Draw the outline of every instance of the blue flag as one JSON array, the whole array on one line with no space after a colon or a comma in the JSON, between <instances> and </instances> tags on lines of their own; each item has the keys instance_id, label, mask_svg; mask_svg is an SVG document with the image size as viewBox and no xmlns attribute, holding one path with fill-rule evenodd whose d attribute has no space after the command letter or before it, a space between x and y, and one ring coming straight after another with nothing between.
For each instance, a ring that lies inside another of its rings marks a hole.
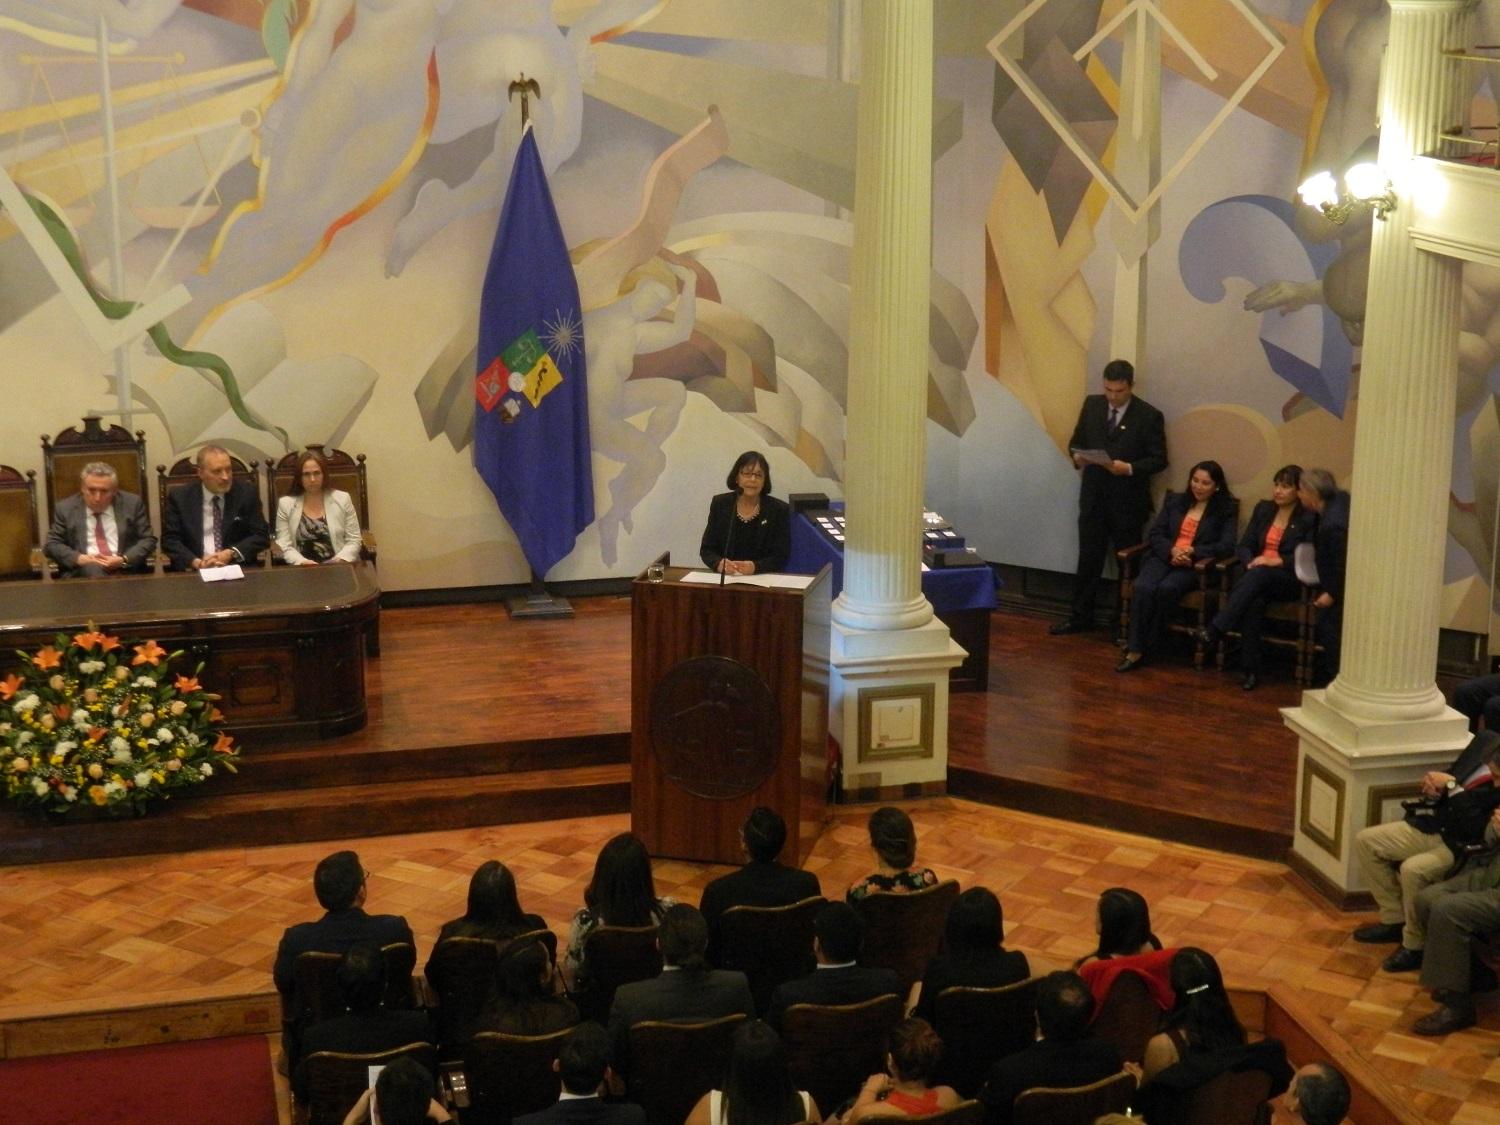
<instances>
[{"instance_id":1,"label":"blue flag","mask_svg":"<svg viewBox=\"0 0 1500 1125\"><path fill-rule=\"evenodd\" d=\"M477 359L474 463L516 535L532 569L541 577L572 550L578 535L594 521L594 509L581 308L576 281L532 129L526 130L515 159L482 289Z\"/></svg>"}]
</instances>

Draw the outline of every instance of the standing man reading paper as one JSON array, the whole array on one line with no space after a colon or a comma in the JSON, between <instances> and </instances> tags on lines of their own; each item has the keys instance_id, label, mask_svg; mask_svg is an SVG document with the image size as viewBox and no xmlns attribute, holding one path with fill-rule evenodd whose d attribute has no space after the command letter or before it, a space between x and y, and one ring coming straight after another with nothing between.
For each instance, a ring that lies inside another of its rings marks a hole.
<instances>
[{"instance_id":1,"label":"standing man reading paper","mask_svg":"<svg viewBox=\"0 0 1500 1125\"><path fill-rule=\"evenodd\" d=\"M1052 627L1053 636L1081 632L1093 627L1097 581L1101 575L1107 548L1119 549L1139 543L1151 511L1150 478L1168 465L1163 414L1133 392L1134 368L1127 360L1110 360L1103 370L1103 394L1086 396L1068 446L1075 466L1082 471L1078 524L1079 549L1070 616Z\"/></svg>"}]
</instances>

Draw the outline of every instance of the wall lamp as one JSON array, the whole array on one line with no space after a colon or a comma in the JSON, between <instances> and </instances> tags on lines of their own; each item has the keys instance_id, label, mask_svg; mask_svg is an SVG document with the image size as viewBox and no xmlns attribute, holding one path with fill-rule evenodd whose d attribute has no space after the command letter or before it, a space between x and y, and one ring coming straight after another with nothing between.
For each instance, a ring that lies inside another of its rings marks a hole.
<instances>
[{"instance_id":1,"label":"wall lamp","mask_svg":"<svg viewBox=\"0 0 1500 1125\"><path fill-rule=\"evenodd\" d=\"M1344 189L1340 191L1334 176L1326 170L1315 173L1298 188L1299 197L1308 206L1317 208L1333 223L1342 225L1361 207L1369 208L1377 219L1384 220L1398 202L1390 178L1373 162L1363 162L1350 167L1344 175Z\"/></svg>"}]
</instances>

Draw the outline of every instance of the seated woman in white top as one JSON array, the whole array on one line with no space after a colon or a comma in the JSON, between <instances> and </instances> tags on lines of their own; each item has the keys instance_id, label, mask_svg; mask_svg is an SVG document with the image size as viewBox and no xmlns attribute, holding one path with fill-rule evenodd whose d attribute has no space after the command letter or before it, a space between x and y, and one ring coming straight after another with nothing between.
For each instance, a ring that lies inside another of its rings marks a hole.
<instances>
[{"instance_id":1,"label":"seated woman in white top","mask_svg":"<svg viewBox=\"0 0 1500 1125\"><path fill-rule=\"evenodd\" d=\"M816 1105L808 1092L795 1090L782 1042L773 1029L762 1020L745 1021L735 1032L723 1091L712 1090L701 1098L687 1117L685 1125L794 1125L799 1122L822 1120Z\"/></svg>"},{"instance_id":2,"label":"seated woman in white top","mask_svg":"<svg viewBox=\"0 0 1500 1125\"><path fill-rule=\"evenodd\" d=\"M286 562L295 565L316 565L332 562L354 562L359 558L362 544L360 524L353 500L347 492L324 488L329 475L327 462L320 453L310 450L303 455L289 495L278 500L275 539Z\"/></svg>"}]
</instances>

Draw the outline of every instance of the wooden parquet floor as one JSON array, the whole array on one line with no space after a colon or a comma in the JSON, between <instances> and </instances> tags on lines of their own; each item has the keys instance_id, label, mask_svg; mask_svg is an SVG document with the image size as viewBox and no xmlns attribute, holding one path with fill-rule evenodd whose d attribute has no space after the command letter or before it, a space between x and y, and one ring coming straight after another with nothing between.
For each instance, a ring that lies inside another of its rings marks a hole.
<instances>
[{"instance_id":1,"label":"wooden parquet floor","mask_svg":"<svg viewBox=\"0 0 1500 1125\"><path fill-rule=\"evenodd\" d=\"M1470 1125L1500 1121L1500 1007L1482 1006L1480 1027L1434 1043L1406 1033L1410 1021L1430 1008L1411 974L1391 978L1376 971L1386 948L1359 946L1348 938L1355 921L1309 896L1282 865L944 798L908 803L919 829L920 860L966 885L987 884L1002 896L1009 945L1026 951L1037 971L1064 966L1091 947L1095 897L1109 885L1131 885L1151 900L1155 930L1170 945L1198 944L1217 955L1232 986L1290 985L1431 1121ZM55 1012L96 1010L146 996L158 1002L267 992L273 951L285 925L317 914L310 883L314 861L344 842L0 868L0 1021ZM350 841L371 873L369 907L407 915L417 936L421 963L443 921L462 911L468 876L481 861L498 857L516 872L524 908L541 913L561 936L580 898L600 844L629 823L621 815ZM827 892L834 893L867 872L870 860L864 827L868 806L839 808L808 860ZM678 861L656 865L657 891L696 903L706 882L726 869Z\"/></svg>"}]
</instances>

